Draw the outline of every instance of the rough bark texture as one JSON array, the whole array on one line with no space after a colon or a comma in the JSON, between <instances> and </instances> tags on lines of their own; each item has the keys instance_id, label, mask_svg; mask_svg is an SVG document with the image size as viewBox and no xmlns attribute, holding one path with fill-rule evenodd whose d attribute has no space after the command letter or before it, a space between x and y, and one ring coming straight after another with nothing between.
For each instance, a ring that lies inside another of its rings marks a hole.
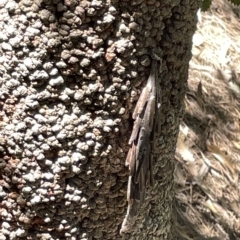
<instances>
[{"instance_id":1,"label":"rough bark texture","mask_svg":"<svg viewBox=\"0 0 240 240\"><path fill-rule=\"evenodd\" d=\"M0 5L0 47L1 51L0 62L1 85L0 94L1 105L0 166L1 229L0 239L120 239L119 230L127 210L126 194L128 171L124 164L128 148L128 141L133 123L131 115L140 92L149 76L152 53L162 58L162 66L158 81L161 85L162 95L161 115L159 119L161 126L160 136L156 139L154 160L155 186L148 191L145 202L135 223L125 237L129 239L172 239L172 223L171 218L173 195L173 160L179 123L183 115L183 100L188 72L188 65L191 55L191 40L196 24L196 14L200 1L160 0L111 1L49 0L1 0Z\"/></svg>"}]
</instances>

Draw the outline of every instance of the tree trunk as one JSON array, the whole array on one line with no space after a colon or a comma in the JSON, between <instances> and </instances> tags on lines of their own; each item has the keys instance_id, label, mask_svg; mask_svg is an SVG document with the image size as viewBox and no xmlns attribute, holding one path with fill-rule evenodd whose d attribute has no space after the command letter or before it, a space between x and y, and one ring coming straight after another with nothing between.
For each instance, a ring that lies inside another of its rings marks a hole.
<instances>
[{"instance_id":1,"label":"tree trunk","mask_svg":"<svg viewBox=\"0 0 240 240\"><path fill-rule=\"evenodd\" d=\"M172 203L174 195L173 185L174 155L179 124L184 112L183 102L188 74L188 63L191 57L192 36L195 30L197 10L201 1L143 0L126 1L34 0L1 0L0 5L0 21L1 33L0 37L1 55L0 59L1 83L0 98L1 104L0 167L1 173L0 188L2 228L0 239L31 239L120 239L119 231L127 209L126 193L129 170L125 165L125 160L129 147L128 142L133 125L132 112L149 75L151 61L156 56L162 60L157 81L161 89L161 114L157 115L161 128L159 136L154 138L154 173L155 183L153 188L149 188L136 220L132 226L124 234L125 239L172 239Z\"/></svg>"}]
</instances>

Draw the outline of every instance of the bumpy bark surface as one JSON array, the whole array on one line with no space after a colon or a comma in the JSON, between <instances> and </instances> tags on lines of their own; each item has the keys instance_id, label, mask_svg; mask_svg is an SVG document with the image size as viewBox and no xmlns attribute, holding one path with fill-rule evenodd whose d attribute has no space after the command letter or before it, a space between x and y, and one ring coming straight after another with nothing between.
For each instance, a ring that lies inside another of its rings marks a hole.
<instances>
[{"instance_id":1,"label":"bumpy bark surface","mask_svg":"<svg viewBox=\"0 0 240 240\"><path fill-rule=\"evenodd\" d=\"M0 147L0 172L1 224L0 239L120 239L119 230L127 210L126 194L128 171L124 164L128 148L128 141L133 125L131 114L141 90L149 75L152 52L162 58L162 68L158 78L162 91L161 115L159 119L161 126L161 132L156 142L154 162L155 186L147 192L146 200L135 223L125 237L129 239L172 239L171 218L173 195L173 160L179 123L183 115L183 100L188 72L188 62L191 56L191 40L196 24L196 12L200 1L160 0L109 1L51 0L0 0L0 67L1 81L0 98L1 114Z\"/></svg>"}]
</instances>

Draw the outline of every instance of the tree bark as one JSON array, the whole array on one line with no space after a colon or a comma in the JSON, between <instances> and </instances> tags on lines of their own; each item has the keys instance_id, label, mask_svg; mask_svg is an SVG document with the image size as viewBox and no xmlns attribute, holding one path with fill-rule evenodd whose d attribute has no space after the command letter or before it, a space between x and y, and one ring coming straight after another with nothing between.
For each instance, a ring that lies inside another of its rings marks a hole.
<instances>
[{"instance_id":1,"label":"tree bark","mask_svg":"<svg viewBox=\"0 0 240 240\"><path fill-rule=\"evenodd\" d=\"M125 165L125 160L129 147L128 142L133 125L132 112L149 75L151 62L154 57L160 58L161 66L158 70L157 83L161 89L161 112L158 116L160 131L155 138L153 154L155 183L153 188L148 189L145 199L132 226L124 234L125 239L173 239L172 218L174 156L179 125L184 113L183 99L185 94L188 71L188 63L191 57L192 36L197 22L196 13L201 1L144 0L124 1L32 0L10 1L4 0L0 3L1 50L0 65L1 79L0 102L1 106L0 165L1 176L0 187L2 229L0 239L78 239L121 239L119 231L127 209L126 193L129 170Z\"/></svg>"}]
</instances>

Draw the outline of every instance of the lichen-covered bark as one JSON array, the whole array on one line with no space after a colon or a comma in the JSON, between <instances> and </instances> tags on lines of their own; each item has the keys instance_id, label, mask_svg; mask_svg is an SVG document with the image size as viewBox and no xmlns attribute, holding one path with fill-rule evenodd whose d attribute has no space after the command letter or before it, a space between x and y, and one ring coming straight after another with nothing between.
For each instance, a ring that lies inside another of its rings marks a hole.
<instances>
[{"instance_id":1,"label":"lichen-covered bark","mask_svg":"<svg viewBox=\"0 0 240 240\"><path fill-rule=\"evenodd\" d=\"M155 186L149 190L136 222L124 237L128 239L172 239L171 218L173 195L173 160L179 122L183 114L183 100L188 71L188 62L191 56L191 38L195 29L197 9L200 1L160 0L108 1L62 0L1 0L0 5L0 73L1 78L0 101L1 110L0 151L0 193L1 239L120 239L119 230L127 209L126 194L128 170L124 165L128 147L128 141L133 123L131 117L132 111L149 74L152 54L156 54L162 58L161 74L159 68L159 80L162 91L161 115L158 117L161 124L161 133L155 141L154 160Z\"/></svg>"}]
</instances>

